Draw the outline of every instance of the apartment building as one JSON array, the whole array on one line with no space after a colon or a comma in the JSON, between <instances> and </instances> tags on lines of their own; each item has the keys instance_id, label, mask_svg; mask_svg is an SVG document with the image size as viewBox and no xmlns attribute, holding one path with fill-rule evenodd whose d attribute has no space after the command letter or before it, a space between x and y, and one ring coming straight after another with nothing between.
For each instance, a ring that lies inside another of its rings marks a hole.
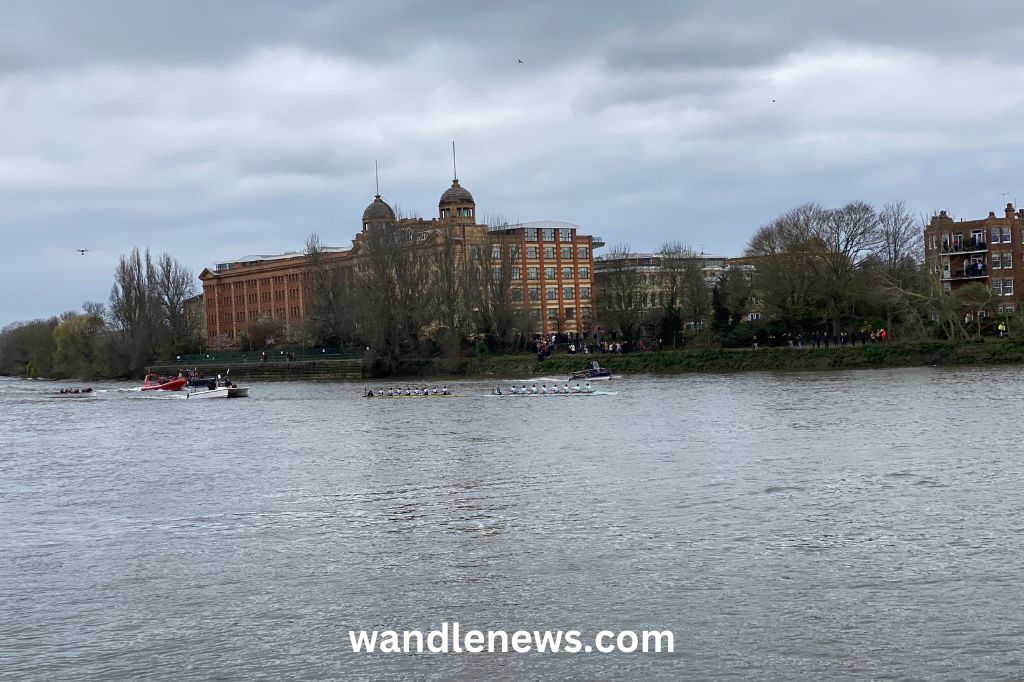
<instances>
[{"instance_id":1,"label":"apartment building","mask_svg":"<svg viewBox=\"0 0 1024 682\"><path fill-rule=\"evenodd\" d=\"M924 235L926 264L929 271L947 293L972 283L980 283L990 288L995 302L990 313L1012 313L1019 310L1018 292L1022 279L1015 276L1015 272L1024 264L1024 209L1017 210L1008 202L1001 217L992 212L984 219L955 221L945 210L932 217L925 229Z\"/></svg>"}]
</instances>

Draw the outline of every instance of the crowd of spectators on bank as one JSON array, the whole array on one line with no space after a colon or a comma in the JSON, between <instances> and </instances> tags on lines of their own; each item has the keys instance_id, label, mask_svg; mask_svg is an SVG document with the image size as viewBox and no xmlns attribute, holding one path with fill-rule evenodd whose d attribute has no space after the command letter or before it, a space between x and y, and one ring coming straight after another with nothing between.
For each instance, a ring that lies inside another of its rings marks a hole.
<instances>
[{"instance_id":1,"label":"crowd of spectators on bank","mask_svg":"<svg viewBox=\"0 0 1024 682\"><path fill-rule=\"evenodd\" d=\"M788 347L803 348L806 343L808 347L819 348L854 346L859 345L866 346L870 340L871 344L886 343L888 336L884 327L876 330L862 329L851 332L841 331L838 335L823 331L816 331L806 339L800 332L795 334L787 332L778 335L770 334L762 339L757 334L753 336L751 347L756 350L763 345L767 347Z\"/></svg>"}]
</instances>

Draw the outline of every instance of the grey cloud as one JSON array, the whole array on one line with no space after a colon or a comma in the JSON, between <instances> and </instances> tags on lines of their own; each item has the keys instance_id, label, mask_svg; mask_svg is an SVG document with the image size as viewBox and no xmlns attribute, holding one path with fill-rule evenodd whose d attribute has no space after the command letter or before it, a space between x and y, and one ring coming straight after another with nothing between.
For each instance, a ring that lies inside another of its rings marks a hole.
<instances>
[{"instance_id":1,"label":"grey cloud","mask_svg":"<svg viewBox=\"0 0 1024 682\"><path fill-rule=\"evenodd\" d=\"M481 215L569 220L609 241L652 251L669 238L737 254L755 228L796 203L907 200L916 211L946 208L962 216L983 215L1023 181L1014 161L1023 149L1017 118L1024 99L1013 86L1024 74L1018 51L1024 8L1005 3L660 2L553 3L530 0L491 6L476 2L425 3L412 0L214 3L40 0L4 3L0 42L0 234L11 247L0 258L0 286L33 292L4 306L0 323L73 309L85 299L106 300L117 256L135 245L171 252L196 270L241 253L300 250L305 236L316 230L328 244L347 245L374 190L373 161L380 161L381 192L391 204L428 218L451 179L450 141L458 141L460 178L475 195ZM52 266L68 274L67 282L51 277Z\"/></svg>"},{"instance_id":2,"label":"grey cloud","mask_svg":"<svg viewBox=\"0 0 1024 682\"><path fill-rule=\"evenodd\" d=\"M132 0L93 0L84 4L61 0L38 0L32 3L6 2L0 34L0 68L56 67L97 63L217 64L236 60L254 49L269 45L302 45L327 53L353 56L369 64L401 59L427 44L464 47L481 58L451 65L468 71L489 64L515 66L515 56L525 57L533 69L589 57L605 59L613 71L762 64L820 43L840 43L899 46L934 53L1012 57L1022 33L1024 6L993 0L977 2L885 2L878 0L846 3L794 0L765 3L660 0L627 4L605 0L575 4L528 0L491 6L469 1L437 3L397 0L377 2L256 0L244 3L210 3L199 0L182 0L139 3Z\"/></svg>"}]
</instances>

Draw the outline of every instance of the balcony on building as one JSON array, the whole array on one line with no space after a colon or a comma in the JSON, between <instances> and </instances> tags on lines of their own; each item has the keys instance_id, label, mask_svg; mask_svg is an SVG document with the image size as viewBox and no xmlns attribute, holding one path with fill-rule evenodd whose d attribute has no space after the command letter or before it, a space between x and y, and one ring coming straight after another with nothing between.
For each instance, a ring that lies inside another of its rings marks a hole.
<instances>
[{"instance_id":1,"label":"balcony on building","mask_svg":"<svg viewBox=\"0 0 1024 682\"><path fill-rule=\"evenodd\" d=\"M959 254L982 253L987 251L987 243L982 239L978 239L972 236L970 239L962 240L956 240L951 244L947 241L943 240L941 251L944 254Z\"/></svg>"},{"instance_id":2,"label":"balcony on building","mask_svg":"<svg viewBox=\"0 0 1024 682\"><path fill-rule=\"evenodd\" d=\"M989 275L984 264L967 264L963 269L947 270L943 270L941 281L973 280L981 280L986 279Z\"/></svg>"}]
</instances>

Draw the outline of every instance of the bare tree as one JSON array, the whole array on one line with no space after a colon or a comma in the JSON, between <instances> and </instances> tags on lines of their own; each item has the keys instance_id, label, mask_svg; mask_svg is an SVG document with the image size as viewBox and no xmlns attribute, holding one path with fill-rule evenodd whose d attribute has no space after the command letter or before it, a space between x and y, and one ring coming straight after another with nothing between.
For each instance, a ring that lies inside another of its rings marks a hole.
<instances>
[{"instance_id":1,"label":"bare tree","mask_svg":"<svg viewBox=\"0 0 1024 682\"><path fill-rule=\"evenodd\" d=\"M111 326L120 334L122 351L124 355L125 365L133 370L139 370L153 357L159 342L159 329L161 318L160 301L155 292L156 271L147 248L144 258L136 246L128 256L121 256L115 272L115 278L110 297L110 314Z\"/></svg>"},{"instance_id":2,"label":"bare tree","mask_svg":"<svg viewBox=\"0 0 1024 682\"><path fill-rule=\"evenodd\" d=\"M659 258L659 285L660 293L664 296L663 307L670 310L675 310L679 309L686 284L687 276L692 269L697 255L693 249L679 241L671 241L663 244L658 254Z\"/></svg>"},{"instance_id":3,"label":"bare tree","mask_svg":"<svg viewBox=\"0 0 1024 682\"><path fill-rule=\"evenodd\" d=\"M865 261L874 254L882 243L878 216L874 208L866 202L852 202L841 208L827 211L823 220L815 221L813 233L820 247L814 258L810 261L818 276L826 306L826 314L831 321L833 336L839 336L842 315L846 304L851 298L855 277Z\"/></svg>"},{"instance_id":4,"label":"bare tree","mask_svg":"<svg viewBox=\"0 0 1024 682\"><path fill-rule=\"evenodd\" d=\"M196 289L192 272L165 252L159 257L155 272L155 278L153 295L157 302L160 317L169 334L171 343L176 344L183 340L196 334L198 330L191 328L191 322L185 312L185 301L195 295Z\"/></svg>"},{"instance_id":5,"label":"bare tree","mask_svg":"<svg viewBox=\"0 0 1024 682\"><path fill-rule=\"evenodd\" d=\"M305 243L306 266L305 270L306 296L306 317L303 324L303 334L310 343L338 345L351 336L354 328L348 298L350 290L345 281L350 273L329 257L330 252L315 232L310 234Z\"/></svg>"},{"instance_id":6,"label":"bare tree","mask_svg":"<svg viewBox=\"0 0 1024 682\"><path fill-rule=\"evenodd\" d=\"M739 323L747 311L751 298L751 277L749 272L737 266L733 266L718 275L712 293L712 304L716 326L720 328L727 328Z\"/></svg>"},{"instance_id":7,"label":"bare tree","mask_svg":"<svg viewBox=\"0 0 1024 682\"><path fill-rule=\"evenodd\" d=\"M643 328L645 295L649 295L649 291L642 281L637 258L628 244L621 244L611 248L605 259L606 266L602 282L601 300L603 316L625 339L632 341L638 339Z\"/></svg>"},{"instance_id":8,"label":"bare tree","mask_svg":"<svg viewBox=\"0 0 1024 682\"><path fill-rule=\"evenodd\" d=\"M964 325L965 331L969 322L974 321L976 326L976 336L981 339L981 320L985 311L991 308L997 300L996 296L988 286L979 282L974 282L957 289L950 298L955 305L960 306L955 319L959 320L959 314L964 314Z\"/></svg>"},{"instance_id":9,"label":"bare tree","mask_svg":"<svg viewBox=\"0 0 1024 682\"><path fill-rule=\"evenodd\" d=\"M945 294L940 287L936 287L930 275L919 266L915 271L899 280L889 280L885 285L884 299L891 313L892 320L887 320L887 328L891 334L895 319L900 321L903 329L900 335L905 338L914 337L923 338L928 336L924 321L930 314L939 323L947 337L951 339L965 336L962 325L962 314L950 295Z\"/></svg>"},{"instance_id":10,"label":"bare tree","mask_svg":"<svg viewBox=\"0 0 1024 682\"><path fill-rule=\"evenodd\" d=\"M826 210L816 204L808 203L795 208L759 229L751 239L745 252L754 262L753 288L768 314L784 319L790 319L811 308L818 295L818 284L814 260L816 252L815 235L826 214Z\"/></svg>"},{"instance_id":11,"label":"bare tree","mask_svg":"<svg viewBox=\"0 0 1024 682\"><path fill-rule=\"evenodd\" d=\"M482 248L478 272L482 275L478 308L484 333L493 338L501 348L507 349L513 344L515 336L523 331L524 311L521 262L518 244L504 242L491 230ZM499 230L504 226L499 224L495 228Z\"/></svg>"},{"instance_id":12,"label":"bare tree","mask_svg":"<svg viewBox=\"0 0 1024 682\"><path fill-rule=\"evenodd\" d=\"M261 315L247 326L246 331L252 350L258 350L273 345L285 338L286 332L284 320L268 315Z\"/></svg>"},{"instance_id":13,"label":"bare tree","mask_svg":"<svg viewBox=\"0 0 1024 682\"><path fill-rule=\"evenodd\" d=\"M697 328L703 328L704 322L707 317L711 307L711 290L705 278L702 261L695 256L687 261L684 269L682 306L681 310L684 322L688 320Z\"/></svg>"},{"instance_id":14,"label":"bare tree","mask_svg":"<svg viewBox=\"0 0 1024 682\"><path fill-rule=\"evenodd\" d=\"M395 368L403 352L415 349L425 321L426 300L430 279L430 264L417 251L418 234L410 227L402 226L401 221L388 221L373 226L363 237L354 279L353 292L359 304L356 311L360 334L386 368Z\"/></svg>"},{"instance_id":15,"label":"bare tree","mask_svg":"<svg viewBox=\"0 0 1024 682\"><path fill-rule=\"evenodd\" d=\"M656 292L660 304L661 314L657 332L659 338L670 339L674 346L677 338L682 334L684 317L702 318L699 309L705 298L703 279L697 254L692 248L678 241L671 241L663 244L658 254L659 263Z\"/></svg>"},{"instance_id":16,"label":"bare tree","mask_svg":"<svg viewBox=\"0 0 1024 682\"><path fill-rule=\"evenodd\" d=\"M879 242L878 252L887 276L898 278L906 272L913 272L922 261L924 225L921 218L913 216L906 207L903 201L886 204L878 214Z\"/></svg>"},{"instance_id":17,"label":"bare tree","mask_svg":"<svg viewBox=\"0 0 1024 682\"><path fill-rule=\"evenodd\" d=\"M876 252L877 268L870 268L877 271L874 294L885 307L886 327L892 333L896 312L911 313L905 293L912 286L923 292L928 286L920 277L923 264L923 236L926 218L912 216L903 202L894 202L885 205L878 214L880 245ZM919 315L908 316L904 315L905 321L911 323L915 329L919 326Z\"/></svg>"},{"instance_id":18,"label":"bare tree","mask_svg":"<svg viewBox=\"0 0 1024 682\"><path fill-rule=\"evenodd\" d=\"M443 221L439 228L425 235L426 244L423 248L428 251L428 257L431 263L429 293L428 299L430 314L437 326L438 341L446 354L453 357L460 354L463 340L471 334L474 324L472 309L479 306L479 274L471 271L470 266L480 269L479 259L471 264L468 257L470 249L466 241L467 235L464 227ZM482 245L476 244L477 251Z\"/></svg>"}]
</instances>

